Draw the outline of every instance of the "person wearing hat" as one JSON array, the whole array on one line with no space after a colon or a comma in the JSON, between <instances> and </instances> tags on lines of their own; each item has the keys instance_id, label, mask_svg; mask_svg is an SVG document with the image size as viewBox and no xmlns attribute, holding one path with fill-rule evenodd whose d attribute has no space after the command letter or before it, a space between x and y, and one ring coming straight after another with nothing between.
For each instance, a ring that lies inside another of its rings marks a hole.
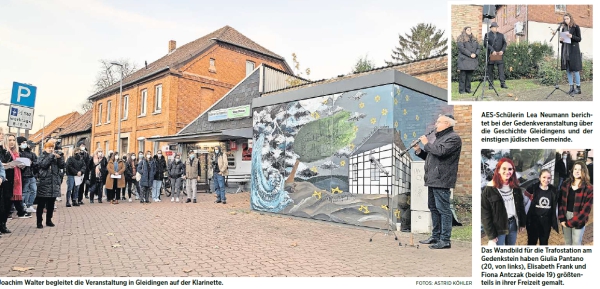
<instances>
[{"instance_id":1,"label":"person wearing hat","mask_svg":"<svg viewBox=\"0 0 600 289\"><path fill-rule=\"evenodd\" d=\"M25 210L30 213L34 213L36 212L33 205L37 192L36 178L35 178L37 167L37 155L31 151L30 142L24 137L20 136L16 138L19 147L19 151L20 157L29 159L31 162L31 166L24 167L22 170L23 199L23 203L26 208Z\"/></svg>"},{"instance_id":2,"label":"person wearing hat","mask_svg":"<svg viewBox=\"0 0 600 289\"><path fill-rule=\"evenodd\" d=\"M507 43L505 39L503 34L498 32L498 24L493 21L490 27L491 31L486 34L485 38L484 43L486 43L488 53L488 57L500 55L502 58L499 60L492 61L489 57L488 60L487 73L490 89L493 89L493 84L494 78L493 74L495 65L499 66L498 67L498 73L501 84L501 88L507 89L508 88L505 83L504 64L503 60L503 55L506 51Z\"/></svg>"},{"instance_id":3,"label":"person wearing hat","mask_svg":"<svg viewBox=\"0 0 600 289\"><path fill-rule=\"evenodd\" d=\"M200 165L200 160L196 156L195 152L191 148L188 152L188 157L185 162L184 178L186 181L186 187L187 197L186 203L190 203L192 199L195 204L197 202L196 198L197 190L197 182L200 181L200 176L201 172Z\"/></svg>"},{"instance_id":4,"label":"person wearing hat","mask_svg":"<svg viewBox=\"0 0 600 289\"><path fill-rule=\"evenodd\" d=\"M425 160L424 171L424 185L428 187L428 207L431 212L432 222L433 228L431 237L425 240L419 242L423 244L430 244L430 249L442 249L451 247L450 239L451 235L453 215L450 206L450 189L455 187L457 178L458 166L462 145L462 141L460 137L453 128L457 122L451 114L447 114L438 116L435 126L435 140L431 143L424 134L419 139L423 146L422 150L417 143L414 147L416 156Z\"/></svg>"}]
</instances>

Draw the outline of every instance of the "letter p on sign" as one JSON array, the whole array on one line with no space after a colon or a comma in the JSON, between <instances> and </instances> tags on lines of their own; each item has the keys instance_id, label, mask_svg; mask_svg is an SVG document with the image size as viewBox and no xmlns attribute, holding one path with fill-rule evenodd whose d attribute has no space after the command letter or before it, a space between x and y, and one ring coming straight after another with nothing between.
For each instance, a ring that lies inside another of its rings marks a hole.
<instances>
[{"instance_id":1,"label":"letter p on sign","mask_svg":"<svg viewBox=\"0 0 600 289\"><path fill-rule=\"evenodd\" d=\"M36 94L37 88L32 85L15 82L13 82L13 86L11 98L11 104L23 106L33 108L35 107Z\"/></svg>"}]
</instances>

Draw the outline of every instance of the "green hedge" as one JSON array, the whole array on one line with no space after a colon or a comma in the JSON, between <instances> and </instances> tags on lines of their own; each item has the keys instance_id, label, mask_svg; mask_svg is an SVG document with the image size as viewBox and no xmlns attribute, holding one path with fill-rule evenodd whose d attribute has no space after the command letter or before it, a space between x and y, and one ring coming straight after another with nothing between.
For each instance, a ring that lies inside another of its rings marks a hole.
<instances>
[{"instance_id":1,"label":"green hedge","mask_svg":"<svg viewBox=\"0 0 600 289\"><path fill-rule=\"evenodd\" d=\"M504 59L505 71L505 75L506 79L530 79L538 77L540 68L545 57L549 57L553 54L553 50L551 46L537 42L533 43L523 42L518 43L513 43L507 46ZM480 80L483 76L486 55L484 48L480 42L480 53L478 70L474 72L473 80ZM453 39L452 44L452 81L458 81L459 73L457 69L457 64L458 50L456 42ZM494 79L498 79L497 73L497 69L494 69Z\"/></svg>"},{"instance_id":2,"label":"green hedge","mask_svg":"<svg viewBox=\"0 0 600 289\"><path fill-rule=\"evenodd\" d=\"M557 78L560 84L568 84L568 80L566 75L566 71L557 69L557 63L556 58L549 57L545 57L541 63L539 71L537 77L542 85L547 85L551 86L555 85ZM593 81L593 59L583 59L582 64L583 69L580 73L580 77L581 81Z\"/></svg>"}]
</instances>

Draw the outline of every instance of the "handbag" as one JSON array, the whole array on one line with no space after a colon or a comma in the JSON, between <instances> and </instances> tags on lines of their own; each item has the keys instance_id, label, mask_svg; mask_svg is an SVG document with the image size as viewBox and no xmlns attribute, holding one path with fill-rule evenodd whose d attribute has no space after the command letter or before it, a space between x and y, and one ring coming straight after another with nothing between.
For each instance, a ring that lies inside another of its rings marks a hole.
<instances>
[{"instance_id":1,"label":"handbag","mask_svg":"<svg viewBox=\"0 0 600 289\"><path fill-rule=\"evenodd\" d=\"M141 175L139 172L136 172L136 176L135 177L136 181L140 182L138 181L140 181L142 176Z\"/></svg>"}]
</instances>

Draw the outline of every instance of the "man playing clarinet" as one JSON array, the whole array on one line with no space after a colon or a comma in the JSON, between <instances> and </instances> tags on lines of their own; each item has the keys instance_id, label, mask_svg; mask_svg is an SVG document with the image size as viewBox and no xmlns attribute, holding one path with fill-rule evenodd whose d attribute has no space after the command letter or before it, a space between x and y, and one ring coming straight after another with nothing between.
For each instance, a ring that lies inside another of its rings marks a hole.
<instances>
[{"instance_id":1,"label":"man playing clarinet","mask_svg":"<svg viewBox=\"0 0 600 289\"><path fill-rule=\"evenodd\" d=\"M433 228L431 238L419 242L423 244L430 244L430 249L438 249L451 248L450 238L451 236L453 216L450 207L450 189L454 187L456 183L459 159L462 146L462 141L459 136L453 129L456 123L455 118L450 114L439 116L436 123L435 141L429 142L426 135L422 135L419 139L423 146L422 150L417 143L414 147L416 155L425 161L424 169L425 173L424 178L425 184L428 188L428 207L431 212L432 222Z\"/></svg>"}]
</instances>

